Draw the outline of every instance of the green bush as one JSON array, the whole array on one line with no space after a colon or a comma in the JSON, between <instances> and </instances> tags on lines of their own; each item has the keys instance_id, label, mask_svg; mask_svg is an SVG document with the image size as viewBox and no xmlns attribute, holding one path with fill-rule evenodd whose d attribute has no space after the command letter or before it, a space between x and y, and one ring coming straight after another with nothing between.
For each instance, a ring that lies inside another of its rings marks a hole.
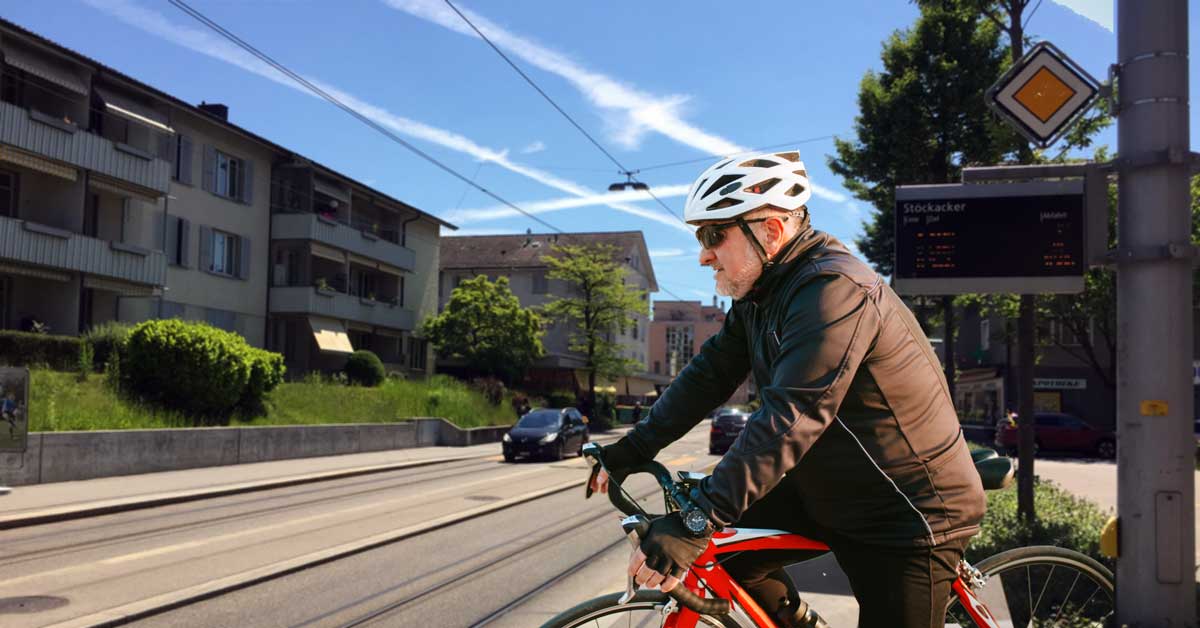
<instances>
[{"instance_id":1,"label":"green bush","mask_svg":"<svg viewBox=\"0 0 1200 628\"><path fill-rule=\"evenodd\" d=\"M0 364L16 366L44 365L60 370L72 370L77 367L80 347L80 340L76 337L27 332L0 330Z\"/></svg>"},{"instance_id":2,"label":"green bush","mask_svg":"<svg viewBox=\"0 0 1200 628\"><path fill-rule=\"evenodd\" d=\"M282 381L283 368L282 359L248 345L241 336L200 323L171 319L147 321L138 325L130 332L123 359L121 376L128 389L147 400L162 404L186 414L206 419L226 420L238 404L253 406L261 405L262 395Z\"/></svg>"},{"instance_id":3,"label":"green bush","mask_svg":"<svg viewBox=\"0 0 1200 628\"><path fill-rule=\"evenodd\" d=\"M124 349L133 326L128 324L114 321L109 321L92 327L80 337L81 341L91 346L94 353L94 363L96 368L102 368L111 360L114 355L119 355Z\"/></svg>"},{"instance_id":4,"label":"green bush","mask_svg":"<svg viewBox=\"0 0 1200 628\"><path fill-rule=\"evenodd\" d=\"M1015 486L988 494L988 510L982 523L981 532L970 541L966 555L968 562L974 562L1008 549L1030 545L1051 545L1079 551L1113 568L1113 562L1099 553L1099 535L1108 515L1092 502L1073 495L1051 482L1040 480L1035 484L1035 503L1036 521L1032 526L1020 519L1017 512L1017 491Z\"/></svg>"},{"instance_id":5,"label":"green bush","mask_svg":"<svg viewBox=\"0 0 1200 628\"><path fill-rule=\"evenodd\" d=\"M371 387L377 386L385 380L386 372L382 362L375 353L368 350L357 350L349 357L344 368L344 372L351 383Z\"/></svg>"},{"instance_id":6,"label":"green bush","mask_svg":"<svg viewBox=\"0 0 1200 628\"><path fill-rule=\"evenodd\" d=\"M548 407L559 408L576 406L576 394L568 390L555 390L546 395L545 400Z\"/></svg>"}]
</instances>

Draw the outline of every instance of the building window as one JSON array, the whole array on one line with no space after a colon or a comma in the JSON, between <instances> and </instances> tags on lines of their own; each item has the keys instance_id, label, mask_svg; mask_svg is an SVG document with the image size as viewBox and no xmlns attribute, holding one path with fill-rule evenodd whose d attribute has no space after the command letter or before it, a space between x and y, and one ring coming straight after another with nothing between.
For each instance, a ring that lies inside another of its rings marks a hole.
<instances>
[{"instance_id":1,"label":"building window","mask_svg":"<svg viewBox=\"0 0 1200 628\"><path fill-rule=\"evenodd\" d=\"M654 364L654 373L657 374L661 374L661 362L659 361L655 361Z\"/></svg>"},{"instance_id":2,"label":"building window","mask_svg":"<svg viewBox=\"0 0 1200 628\"><path fill-rule=\"evenodd\" d=\"M233 199L242 200L244 162L217 150L216 155L216 170L215 193Z\"/></svg>"},{"instance_id":3,"label":"building window","mask_svg":"<svg viewBox=\"0 0 1200 628\"><path fill-rule=\"evenodd\" d=\"M538 270L533 272L533 281L532 294L545 294L549 292L548 279L544 270Z\"/></svg>"},{"instance_id":4,"label":"building window","mask_svg":"<svg viewBox=\"0 0 1200 628\"><path fill-rule=\"evenodd\" d=\"M219 231L213 229L212 234L211 262L209 270L214 273L237 277L237 266L239 258L239 238L235 235Z\"/></svg>"},{"instance_id":5,"label":"building window","mask_svg":"<svg viewBox=\"0 0 1200 628\"><path fill-rule=\"evenodd\" d=\"M16 217L17 213L17 174L5 171L0 171L0 216L12 217Z\"/></svg>"},{"instance_id":6,"label":"building window","mask_svg":"<svg viewBox=\"0 0 1200 628\"><path fill-rule=\"evenodd\" d=\"M667 370L667 375L674 376L690 361L694 354L694 335L693 326L688 325L684 326L671 326L666 329Z\"/></svg>"},{"instance_id":7,"label":"building window","mask_svg":"<svg viewBox=\"0 0 1200 628\"><path fill-rule=\"evenodd\" d=\"M413 337L409 337L409 367L416 370L424 370L426 367L426 340Z\"/></svg>"},{"instance_id":8,"label":"building window","mask_svg":"<svg viewBox=\"0 0 1200 628\"><path fill-rule=\"evenodd\" d=\"M632 327L632 339L639 339L639 329L640 323L635 321Z\"/></svg>"},{"instance_id":9,"label":"building window","mask_svg":"<svg viewBox=\"0 0 1200 628\"><path fill-rule=\"evenodd\" d=\"M981 351L988 351L990 348L990 320L985 318L980 321L980 347Z\"/></svg>"},{"instance_id":10,"label":"building window","mask_svg":"<svg viewBox=\"0 0 1200 628\"><path fill-rule=\"evenodd\" d=\"M1081 345L1081 339L1068 326L1057 320L1050 320L1048 328L1048 339L1053 343L1064 346L1077 346ZM1085 331L1089 342L1093 335L1093 321L1089 319Z\"/></svg>"}]
</instances>

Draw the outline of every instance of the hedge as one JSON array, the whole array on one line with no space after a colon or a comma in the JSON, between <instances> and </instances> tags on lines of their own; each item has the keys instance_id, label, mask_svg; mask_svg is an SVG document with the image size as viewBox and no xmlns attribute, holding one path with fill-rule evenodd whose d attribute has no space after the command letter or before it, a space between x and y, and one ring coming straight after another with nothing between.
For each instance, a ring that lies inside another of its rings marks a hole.
<instances>
[{"instance_id":1,"label":"hedge","mask_svg":"<svg viewBox=\"0 0 1200 628\"><path fill-rule=\"evenodd\" d=\"M1099 553L1099 534L1109 516L1092 502L1074 495L1048 481L1038 480L1035 485L1034 501L1036 520L1032 526L1024 522L1017 514L1017 487L988 493L988 509L981 526L981 532L971 540L966 553L967 560L972 563L1005 550L1030 545L1050 545L1079 551L1113 568L1113 561Z\"/></svg>"},{"instance_id":2,"label":"hedge","mask_svg":"<svg viewBox=\"0 0 1200 628\"><path fill-rule=\"evenodd\" d=\"M348 358L343 370L351 383L370 387L379 386L386 378L386 372L383 364L376 354L368 350L356 350Z\"/></svg>"},{"instance_id":3,"label":"hedge","mask_svg":"<svg viewBox=\"0 0 1200 628\"><path fill-rule=\"evenodd\" d=\"M77 337L5 330L0 330L0 363L16 366L45 365L56 370L74 370L78 362L81 341Z\"/></svg>"}]
</instances>

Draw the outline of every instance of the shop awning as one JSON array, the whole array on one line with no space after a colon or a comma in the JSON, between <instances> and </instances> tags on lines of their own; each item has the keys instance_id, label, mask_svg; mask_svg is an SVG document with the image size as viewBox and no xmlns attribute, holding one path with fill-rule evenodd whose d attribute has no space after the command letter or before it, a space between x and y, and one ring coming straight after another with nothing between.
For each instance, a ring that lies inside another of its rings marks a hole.
<instances>
[{"instance_id":1,"label":"shop awning","mask_svg":"<svg viewBox=\"0 0 1200 628\"><path fill-rule=\"evenodd\" d=\"M104 102L107 111L165 133L175 133L174 129L169 126L166 116L150 107L137 102L131 98L122 95L107 87L95 86L95 91Z\"/></svg>"},{"instance_id":2,"label":"shop awning","mask_svg":"<svg viewBox=\"0 0 1200 628\"><path fill-rule=\"evenodd\" d=\"M341 188L317 178L314 178L314 190L322 194L328 196L348 205L350 204L350 197L349 193Z\"/></svg>"},{"instance_id":3,"label":"shop awning","mask_svg":"<svg viewBox=\"0 0 1200 628\"><path fill-rule=\"evenodd\" d=\"M340 250L315 242L310 243L312 255L336 262L340 264L345 264L346 260L345 254Z\"/></svg>"},{"instance_id":4,"label":"shop awning","mask_svg":"<svg viewBox=\"0 0 1200 628\"><path fill-rule=\"evenodd\" d=\"M340 321L315 317L308 317L308 321L319 349L324 352L348 354L354 351L345 327Z\"/></svg>"},{"instance_id":5,"label":"shop awning","mask_svg":"<svg viewBox=\"0 0 1200 628\"><path fill-rule=\"evenodd\" d=\"M115 293L123 296L138 297L147 297L159 294L154 287L147 285L137 284L92 276L84 276L83 281L83 287L91 289Z\"/></svg>"},{"instance_id":6,"label":"shop awning","mask_svg":"<svg viewBox=\"0 0 1200 628\"><path fill-rule=\"evenodd\" d=\"M597 392L607 392L619 395L641 396L653 394L655 390L654 381L633 375L635 376L621 377L613 380L597 377L595 385ZM588 371L584 369L575 370L576 380L580 389L586 390L588 383Z\"/></svg>"},{"instance_id":7,"label":"shop awning","mask_svg":"<svg viewBox=\"0 0 1200 628\"><path fill-rule=\"evenodd\" d=\"M88 179L88 184L91 188L111 193L122 197L126 197L136 201L152 204L157 204L157 197L148 190L134 187L114 179L110 179L100 175L92 174Z\"/></svg>"},{"instance_id":8,"label":"shop awning","mask_svg":"<svg viewBox=\"0 0 1200 628\"><path fill-rule=\"evenodd\" d=\"M86 84L82 79L69 69L61 67L40 57L33 53L7 44L3 50L5 63L80 95L87 96L89 92Z\"/></svg>"},{"instance_id":9,"label":"shop awning","mask_svg":"<svg viewBox=\"0 0 1200 628\"><path fill-rule=\"evenodd\" d=\"M71 274L42 268L4 262L0 262L0 275L16 275L61 282L67 282L71 280Z\"/></svg>"},{"instance_id":10,"label":"shop awning","mask_svg":"<svg viewBox=\"0 0 1200 628\"><path fill-rule=\"evenodd\" d=\"M65 179L73 182L77 180L78 172L75 168L57 163L4 145L0 150L0 161L5 161L35 171Z\"/></svg>"}]
</instances>

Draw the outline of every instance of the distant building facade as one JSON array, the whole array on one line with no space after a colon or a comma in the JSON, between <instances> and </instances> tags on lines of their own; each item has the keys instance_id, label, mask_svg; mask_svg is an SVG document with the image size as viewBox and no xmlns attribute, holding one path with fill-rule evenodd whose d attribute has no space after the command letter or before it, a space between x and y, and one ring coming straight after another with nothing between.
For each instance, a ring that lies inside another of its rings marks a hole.
<instances>
[{"instance_id":1,"label":"distant building facade","mask_svg":"<svg viewBox=\"0 0 1200 628\"><path fill-rule=\"evenodd\" d=\"M715 295L711 305L704 305L699 301L655 301L650 336L650 350L651 372L673 379L700 349L701 345L721 329L726 319L726 313L719 305ZM752 397L752 383L749 375L729 399L729 404L746 404Z\"/></svg>"}]
</instances>

